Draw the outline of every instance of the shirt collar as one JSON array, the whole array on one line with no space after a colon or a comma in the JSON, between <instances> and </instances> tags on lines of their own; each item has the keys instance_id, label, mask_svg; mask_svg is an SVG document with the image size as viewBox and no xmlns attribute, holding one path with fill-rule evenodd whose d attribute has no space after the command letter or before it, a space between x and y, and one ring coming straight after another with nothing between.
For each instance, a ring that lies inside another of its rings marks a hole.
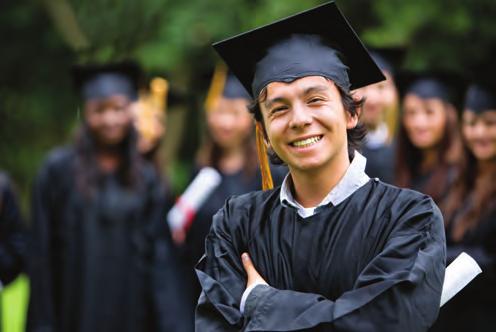
<instances>
[{"instance_id":1,"label":"shirt collar","mask_svg":"<svg viewBox=\"0 0 496 332\"><path fill-rule=\"evenodd\" d=\"M355 150L355 155L350 165L344 175L338 183L316 207L305 208L295 200L291 192L292 182L290 174L286 176L281 186L280 197L281 204L284 206L291 206L297 209L299 215L304 218L314 215L317 208L331 203L335 206L339 204L368 182L370 178L365 172L366 158Z\"/></svg>"}]
</instances>

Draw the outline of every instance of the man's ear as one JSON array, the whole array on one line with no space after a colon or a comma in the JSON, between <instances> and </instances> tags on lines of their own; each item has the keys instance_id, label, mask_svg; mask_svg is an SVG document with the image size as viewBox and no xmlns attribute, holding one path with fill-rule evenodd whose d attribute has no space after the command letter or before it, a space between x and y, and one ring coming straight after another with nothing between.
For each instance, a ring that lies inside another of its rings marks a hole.
<instances>
[{"instance_id":1,"label":"man's ear","mask_svg":"<svg viewBox=\"0 0 496 332\"><path fill-rule=\"evenodd\" d=\"M359 115L357 111L357 114L353 115L348 112L346 112L347 122L347 129L351 129L356 127L358 123L359 119Z\"/></svg>"}]
</instances>

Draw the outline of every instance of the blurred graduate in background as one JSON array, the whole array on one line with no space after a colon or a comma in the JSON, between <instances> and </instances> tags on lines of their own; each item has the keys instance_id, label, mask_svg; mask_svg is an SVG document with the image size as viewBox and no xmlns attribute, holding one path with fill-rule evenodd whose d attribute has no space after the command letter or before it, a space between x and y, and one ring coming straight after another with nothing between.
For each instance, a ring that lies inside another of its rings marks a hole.
<instances>
[{"instance_id":1,"label":"blurred graduate in background","mask_svg":"<svg viewBox=\"0 0 496 332\"><path fill-rule=\"evenodd\" d=\"M205 104L207 127L207 135L203 145L198 152L195 175L203 168L208 167L215 169L220 174L220 179L204 202L194 214L186 227L183 247L187 272L190 276L193 289L191 300L192 310L196 305L201 289L194 271L194 267L205 251L205 238L209 231L213 216L224 204L227 198L233 195L237 195L261 189L262 183L261 174L258 166L257 153L253 132L253 119L247 108L251 97L235 76L228 72L224 65L218 65L215 70ZM275 183L280 184L287 171L286 167L280 166L272 166L272 172Z\"/></svg>"},{"instance_id":2,"label":"blurred graduate in background","mask_svg":"<svg viewBox=\"0 0 496 332\"><path fill-rule=\"evenodd\" d=\"M32 212L33 236L31 275L31 293L28 317L28 331L181 331L186 319L183 314L172 255L170 235L162 231L165 204L164 189L153 166L141 158L137 148L137 135L133 125L131 103L137 98L140 70L135 63L79 66L74 68L74 77L83 101L82 114L83 120L73 144L53 150L41 168L34 187Z\"/></svg>"},{"instance_id":3,"label":"blurred graduate in background","mask_svg":"<svg viewBox=\"0 0 496 332\"><path fill-rule=\"evenodd\" d=\"M463 85L459 77L446 73L421 73L404 73L400 80L400 88L402 92L402 109L396 146L395 165L395 184L399 186L413 189L431 196L437 204L445 197L456 176L457 169L461 156L461 142L458 129L457 112L463 93Z\"/></svg>"},{"instance_id":4,"label":"blurred graduate in background","mask_svg":"<svg viewBox=\"0 0 496 332\"><path fill-rule=\"evenodd\" d=\"M371 177L376 177L385 182L392 183L394 179L394 153L393 140L398 120L399 106L399 96L394 77L401 64L405 50L398 48L376 48L371 51L372 57L383 73L386 79L383 81L358 89L357 92L361 97L365 97L365 102L362 108L361 120L367 129L367 134L361 149L362 154L367 158L366 173Z\"/></svg>"},{"instance_id":5,"label":"blurred graduate in background","mask_svg":"<svg viewBox=\"0 0 496 332\"><path fill-rule=\"evenodd\" d=\"M496 292L496 91L495 76L480 79L469 87L466 98L461 127L464 144L465 163L453 188L442 206L445 218L447 246L447 263L451 262L457 255L464 251L473 257L481 267L483 273L471 283L457 296L446 305L443 309L433 331L493 331L496 324L496 300L494 296Z\"/></svg>"}]
</instances>

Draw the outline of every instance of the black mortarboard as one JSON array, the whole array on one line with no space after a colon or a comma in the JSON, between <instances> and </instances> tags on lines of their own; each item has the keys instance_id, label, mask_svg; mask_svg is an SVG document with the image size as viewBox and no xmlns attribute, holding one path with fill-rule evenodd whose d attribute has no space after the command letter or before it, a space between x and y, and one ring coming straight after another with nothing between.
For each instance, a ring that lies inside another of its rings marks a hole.
<instances>
[{"instance_id":1,"label":"black mortarboard","mask_svg":"<svg viewBox=\"0 0 496 332\"><path fill-rule=\"evenodd\" d=\"M241 98L246 99L250 99L250 96L248 92L237 78L229 71L228 71L224 86L223 93L223 97L230 99L236 99Z\"/></svg>"},{"instance_id":2,"label":"black mortarboard","mask_svg":"<svg viewBox=\"0 0 496 332\"><path fill-rule=\"evenodd\" d=\"M141 76L141 71L138 65L133 62L123 62L121 63L80 65L74 66L72 72L76 88L80 91L81 96L84 100L105 98L114 95L119 94L127 96L133 100L137 100L139 84Z\"/></svg>"},{"instance_id":3,"label":"black mortarboard","mask_svg":"<svg viewBox=\"0 0 496 332\"><path fill-rule=\"evenodd\" d=\"M496 86L493 84L489 84L486 82L478 82L470 85L467 92L465 99L465 109L470 110L474 112L479 114L485 111L490 110L496 110Z\"/></svg>"},{"instance_id":4,"label":"black mortarboard","mask_svg":"<svg viewBox=\"0 0 496 332\"><path fill-rule=\"evenodd\" d=\"M398 70L402 67L405 56L405 48L397 47L380 47L382 48L369 47L371 57L382 71L386 71L394 76Z\"/></svg>"},{"instance_id":5,"label":"black mortarboard","mask_svg":"<svg viewBox=\"0 0 496 332\"><path fill-rule=\"evenodd\" d=\"M307 76L323 76L332 80L345 91L354 89L383 80L384 76L372 59L359 39L333 1L320 6L300 13L214 44L214 47L243 85L253 96L257 96L264 87L272 81L290 82L296 79Z\"/></svg>"},{"instance_id":6,"label":"black mortarboard","mask_svg":"<svg viewBox=\"0 0 496 332\"><path fill-rule=\"evenodd\" d=\"M493 47L486 50L486 60L471 65L469 73L471 83L466 92L465 97L464 108L479 114L488 110L496 110L496 66L494 66L494 59L496 55L496 48Z\"/></svg>"},{"instance_id":7,"label":"black mortarboard","mask_svg":"<svg viewBox=\"0 0 496 332\"><path fill-rule=\"evenodd\" d=\"M397 83L399 87L400 93L403 97L408 94L413 94L423 99L436 98L440 99L453 105L458 109L461 107L463 93L466 87L466 81L459 75L447 72L433 71L435 72L421 72L423 73L405 72L401 73L398 78Z\"/></svg>"}]
</instances>

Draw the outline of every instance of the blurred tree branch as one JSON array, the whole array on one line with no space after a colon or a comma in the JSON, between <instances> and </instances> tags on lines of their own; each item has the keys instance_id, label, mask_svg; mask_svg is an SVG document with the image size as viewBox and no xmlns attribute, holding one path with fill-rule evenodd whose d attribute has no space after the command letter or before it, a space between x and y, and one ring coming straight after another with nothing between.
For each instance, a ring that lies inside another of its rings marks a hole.
<instances>
[{"instance_id":1,"label":"blurred tree branch","mask_svg":"<svg viewBox=\"0 0 496 332\"><path fill-rule=\"evenodd\" d=\"M54 24L60 35L70 48L76 52L88 48L90 44L87 38L79 25L71 5L67 0L43 0L42 2L47 12Z\"/></svg>"}]
</instances>

